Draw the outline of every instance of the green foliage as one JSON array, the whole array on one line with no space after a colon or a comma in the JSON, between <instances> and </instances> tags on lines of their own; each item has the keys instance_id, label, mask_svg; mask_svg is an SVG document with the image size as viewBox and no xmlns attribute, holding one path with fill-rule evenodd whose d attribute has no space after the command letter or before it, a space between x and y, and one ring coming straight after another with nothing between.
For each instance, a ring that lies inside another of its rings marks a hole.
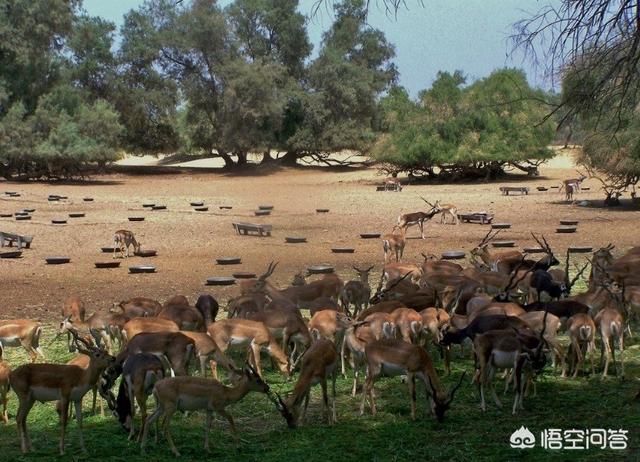
<instances>
[{"instance_id":1,"label":"green foliage","mask_svg":"<svg viewBox=\"0 0 640 462\"><path fill-rule=\"evenodd\" d=\"M452 74L444 72L439 73L431 88L420 93L419 101L411 101L403 89L396 89L381 101L381 107L384 115L382 124L385 132L376 144L373 154L376 160L391 165L390 169L433 172L434 167L445 173L455 172L463 176L500 174L504 165L520 165L549 158L551 154L547 147L555 132L551 122L543 122L546 111L543 93L529 87L523 72L512 69L502 69L485 78L465 87L466 80L460 70Z\"/></svg>"}]
</instances>

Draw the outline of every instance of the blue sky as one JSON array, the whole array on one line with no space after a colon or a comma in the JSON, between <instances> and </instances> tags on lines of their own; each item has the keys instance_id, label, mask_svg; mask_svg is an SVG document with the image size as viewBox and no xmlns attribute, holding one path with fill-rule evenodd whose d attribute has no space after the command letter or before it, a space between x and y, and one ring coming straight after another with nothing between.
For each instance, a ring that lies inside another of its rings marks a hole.
<instances>
[{"instance_id":1,"label":"blue sky","mask_svg":"<svg viewBox=\"0 0 640 462\"><path fill-rule=\"evenodd\" d=\"M512 24L538 10L548 3L560 3L556 0L424 0L421 7L419 0L406 0L409 9L400 10L395 18L386 15L380 0L371 2L369 24L373 27L383 30L388 40L396 46L395 62L400 72L400 84L405 86L414 97L421 89L428 88L439 70L451 71L462 69L470 81L487 76L494 69L506 66L523 68L532 84L546 88L550 86L541 73L519 57L513 60L507 56L509 49L508 38L512 31ZM84 7L89 14L103 17L121 26L124 13L143 4L143 0L84 0ZM317 16L309 20L308 30L316 52L323 32L330 26L332 21L331 12L323 8ZM300 12L310 15L315 0L300 0Z\"/></svg>"}]
</instances>

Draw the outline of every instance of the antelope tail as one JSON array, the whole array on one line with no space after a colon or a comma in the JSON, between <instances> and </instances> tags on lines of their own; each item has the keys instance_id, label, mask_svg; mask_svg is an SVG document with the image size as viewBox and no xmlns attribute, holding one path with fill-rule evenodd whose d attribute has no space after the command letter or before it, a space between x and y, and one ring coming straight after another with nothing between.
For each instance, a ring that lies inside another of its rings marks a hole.
<instances>
[{"instance_id":1,"label":"antelope tail","mask_svg":"<svg viewBox=\"0 0 640 462\"><path fill-rule=\"evenodd\" d=\"M591 336L591 327L586 325L585 326L581 326L579 331L580 337L580 339L585 341L588 340Z\"/></svg>"}]
</instances>

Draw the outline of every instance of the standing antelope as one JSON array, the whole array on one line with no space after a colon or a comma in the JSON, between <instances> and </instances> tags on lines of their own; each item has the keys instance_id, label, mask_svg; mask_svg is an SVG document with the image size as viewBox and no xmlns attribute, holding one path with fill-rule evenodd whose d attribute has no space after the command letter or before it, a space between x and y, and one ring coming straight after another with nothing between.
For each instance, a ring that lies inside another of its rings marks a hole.
<instances>
[{"instance_id":1,"label":"standing antelope","mask_svg":"<svg viewBox=\"0 0 640 462\"><path fill-rule=\"evenodd\" d=\"M327 309L315 313L309 322L308 327L311 336L316 339L322 337L330 340L337 344L341 342L344 336L345 331L351 326L352 320L345 313Z\"/></svg>"},{"instance_id":2,"label":"standing antelope","mask_svg":"<svg viewBox=\"0 0 640 462\"><path fill-rule=\"evenodd\" d=\"M335 345L329 340L322 338L316 340L313 344L304 354L302 359L300 375L291 395L285 398L286 407L290 410L293 416L293 424L295 425L304 420L308 406L311 388L315 384L320 383L322 388L322 409L326 415L327 423L331 425L337 421L335 402L336 390L336 382L338 367L338 355ZM329 402L327 388L327 380L330 376L332 383L332 397L331 410L329 410ZM303 402L305 406L301 409Z\"/></svg>"},{"instance_id":3,"label":"standing antelope","mask_svg":"<svg viewBox=\"0 0 640 462\"><path fill-rule=\"evenodd\" d=\"M489 231L475 248L471 250L471 256L472 260L479 258L493 271L497 271L506 274L511 274L515 267L522 263L524 258L521 252L514 250L493 253L488 250L489 243L499 234L501 230L498 230L492 233L492 230Z\"/></svg>"},{"instance_id":4,"label":"standing antelope","mask_svg":"<svg viewBox=\"0 0 640 462\"><path fill-rule=\"evenodd\" d=\"M355 317L362 309L366 309L368 306L371 293L371 288L369 284L369 273L375 267L373 266L363 270L353 266L353 268L359 276L359 280L348 281L344 286L340 294L340 300L344 311L349 315L351 315L349 308L350 304L354 306L353 316Z\"/></svg>"},{"instance_id":5,"label":"standing antelope","mask_svg":"<svg viewBox=\"0 0 640 462\"><path fill-rule=\"evenodd\" d=\"M211 429L213 411L228 420L231 433L235 443L239 444L239 439L233 418L225 408L239 401L251 391L270 394L269 386L265 383L259 374L248 365L244 366L242 377L236 385L231 387L226 386L215 380L196 377L174 377L162 379L155 384L153 392L157 405L155 412L148 418L144 426L141 441L141 448L144 452L149 428L159 417L163 417L162 429L172 452L176 457L180 456L170 432L170 424L173 414L177 411L191 411L202 410L206 411L204 449L209 452L209 436ZM280 408L285 417L286 409Z\"/></svg>"},{"instance_id":6,"label":"standing antelope","mask_svg":"<svg viewBox=\"0 0 640 462\"><path fill-rule=\"evenodd\" d=\"M417 212L402 214L398 217L397 226L406 230L411 226L418 225L421 234L421 238L425 240L424 231L424 223L432 218L440 211L436 206L425 199L421 197L422 200L428 204L432 208L427 212Z\"/></svg>"},{"instance_id":7,"label":"standing antelope","mask_svg":"<svg viewBox=\"0 0 640 462\"><path fill-rule=\"evenodd\" d=\"M3 351L2 344L0 344L0 403L3 407L3 411L0 415L0 419L6 424L4 425L8 424L8 411L7 413L8 397L7 397L9 390L10 386L9 382L9 378L11 371L9 364L3 360Z\"/></svg>"},{"instance_id":8,"label":"standing antelope","mask_svg":"<svg viewBox=\"0 0 640 462\"><path fill-rule=\"evenodd\" d=\"M85 369L75 365L47 364L28 364L20 366L11 372L10 377L11 386L18 398L19 404L16 418L22 453L26 453L33 448L27 432L26 419L35 402L55 401L59 400L61 409L66 411L70 402L74 404L76 417L80 436L80 447L86 452L82 428L82 400L84 396L95 384L102 372L113 363L114 358L101 349L93 347L72 331L78 351L90 357L89 367ZM67 420L68 412L60 412L60 418L62 429L59 446L60 455L64 455Z\"/></svg>"},{"instance_id":9,"label":"standing antelope","mask_svg":"<svg viewBox=\"0 0 640 462\"><path fill-rule=\"evenodd\" d=\"M390 321L395 325L397 330L404 341L410 343L419 343L421 338L421 334L423 327L422 316L415 310L408 308L398 308L390 314Z\"/></svg>"},{"instance_id":10,"label":"standing antelope","mask_svg":"<svg viewBox=\"0 0 640 462\"><path fill-rule=\"evenodd\" d=\"M393 251L395 255L396 262L401 262L406 242L405 236L406 232L406 227L394 226L392 233L386 234L382 236L385 265L387 262ZM395 232L398 230L399 234Z\"/></svg>"},{"instance_id":11,"label":"standing antelope","mask_svg":"<svg viewBox=\"0 0 640 462\"><path fill-rule=\"evenodd\" d=\"M567 354L571 362L570 371L573 369L573 378L577 377L581 364L585 361L586 355L590 353L591 359L591 373L595 373L593 353L595 349L595 333L596 329L594 321L588 314L583 313L579 313L572 316L568 319L566 324L571 343ZM565 369L562 373L562 377L566 377L566 366L567 360L565 360Z\"/></svg>"},{"instance_id":12,"label":"standing antelope","mask_svg":"<svg viewBox=\"0 0 640 462\"><path fill-rule=\"evenodd\" d=\"M565 187L565 199L568 203L573 201L574 187L575 188L574 184L566 184Z\"/></svg>"},{"instance_id":13,"label":"standing antelope","mask_svg":"<svg viewBox=\"0 0 640 462\"><path fill-rule=\"evenodd\" d=\"M402 375L406 374L411 400L411 419L416 420L416 395L415 382L416 378L422 380L431 403L431 408L438 422L443 422L445 413L453 399L455 392L461 384L464 377L463 373L458 384L449 392L444 389L434 368L430 356L424 348L397 339L387 339L370 342L365 348L365 354L367 365L367 372L360 412L363 416L367 396L369 396L372 414L376 415L374 383L377 378L383 375L390 376Z\"/></svg>"},{"instance_id":14,"label":"standing antelope","mask_svg":"<svg viewBox=\"0 0 640 462\"><path fill-rule=\"evenodd\" d=\"M147 417L146 406L148 396L152 393L153 387L157 381L163 379L165 375L165 371L162 362L155 355L147 353L139 353L130 356L126 359L122 367L122 378L118 394L116 411L119 420L124 429L128 431L130 440L134 437L135 431L134 425L135 407L136 401L140 409L141 419L141 430L138 436L138 441L140 441Z\"/></svg>"},{"instance_id":15,"label":"standing antelope","mask_svg":"<svg viewBox=\"0 0 640 462\"><path fill-rule=\"evenodd\" d=\"M558 192L562 192L563 189L567 190L570 186L572 188L572 192L580 192L582 182L588 178L583 174L578 178L564 179Z\"/></svg>"},{"instance_id":16,"label":"standing antelope","mask_svg":"<svg viewBox=\"0 0 640 462\"><path fill-rule=\"evenodd\" d=\"M117 230L114 235L114 251L113 258L116 258L116 248L119 249L122 258L129 257L129 247L133 246L135 252L140 252L141 245L136 239L132 231L124 230ZM126 254L124 253L126 248Z\"/></svg>"},{"instance_id":17,"label":"standing antelope","mask_svg":"<svg viewBox=\"0 0 640 462\"><path fill-rule=\"evenodd\" d=\"M42 331L41 325L36 321L25 319L18 319L16 320L10 320L0 321L0 344L4 347L15 347L22 346L28 353L32 362L35 362L38 356L45 358L44 354L40 348L39 341Z\"/></svg>"},{"instance_id":18,"label":"standing antelope","mask_svg":"<svg viewBox=\"0 0 640 462\"><path fill-rule=\"evenodd\" d=\"M612 358L615 368L615 343L617 340L620 350L621 376L624 376L624 363L623 359L624 339L624 322L622 314L616 309L611 307L607 307L600 311L594 318L595 325L599 332L601 337L601 364L605 355L606 355L604 367L602 375L603 378L607 376L610 361ZM616 373L618 372L616 367Z\"/></svg>"},{"instance_id":19,"label":"standing antelope","mask_svg":"<svg viewBox=\"0 0 640 462\"><path fill-rule=\"evenodd\" d=\"M441 204L439 200L435 202L434 208L438 210L441 215L441 223L446 223L446 217L452 217L452 224L459 225L459 220L457 214L457 206L453 204Z\"/></svg>"},{"instance_id":20,"label":"standing antelope","mask_svg":"<svg viewBox=\"0 0 640 462\"><path fill-rule=\"evenodd\" d=\"M245 349L249 347L248 354L256 368L259 375L263 376L262 371L260 355L262 349L266 349L269 354L277 363L281 372L287 376L290 374L289 360L272 335L267 327L261 322L236 318L219 320L208 327L209 334L223 354L231 347L235 349Z\"/></svg>"}]
</instances>

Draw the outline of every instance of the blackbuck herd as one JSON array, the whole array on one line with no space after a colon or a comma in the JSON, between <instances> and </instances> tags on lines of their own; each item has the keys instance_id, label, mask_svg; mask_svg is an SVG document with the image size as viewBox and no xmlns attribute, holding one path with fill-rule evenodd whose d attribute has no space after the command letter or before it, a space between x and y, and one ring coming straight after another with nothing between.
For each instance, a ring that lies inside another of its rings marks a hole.
<instances>
[{"instance_id":1,"label":"blackbuck herd","mask_svg":"<svg viewBox=\"0 0 640 462\"><path fill-rule=\"evenodd\" d=\"M337 422L336 377L353 375L352 397L361 394L360 414L376 412L375 382L382 376L404 376L409 390L411 419L417 418L416 381L425 389L431 414L441 423L466 375L455 377L447 390L440 377L451 374L451 360L465 355L464 343L471 343L475 367L472 381L478 385L481 409L486 410L485 391L490 391L497 406L501 406L493 383L497 370L505 370L505 391L514 388L513 414L523 408L523 399L547 364L547 357L563 376L595 373L595 338L600 337L602 377L612 369L623 375L623 339L640 312L640 246L614 258L612 245L596 250L570 279L570 255L568 250L563 269L544 236L532 235L545 254L539 260L515 250L496 252L488 247L499 231L490 231L472 251L470 267L424 254L422 263L402 262L406 228L416 224L424 238L424 223L439 213L457 218L455 206L426 201L432 209L400 216L396 225L400 233L383 236L385 261L377 288L373 291L369 281L373 266L353 268L357 277L345 283L335 272L307 282L308 274L296 274L290 287L280 289L269 281L279 264L271 262L260 277L239 281L237 295L225 305L226 316L218 317L219 303L210 295L200 295L193 306L185 296L177 295L162 304L150 298L135 298L115 304L107 311L88 315L83 300L73 296L63 304L57 338L79 355L66 364L36 363L46 357L40 346L44 329L38 321L22 319L0 321L0 401L3 421L8 422L7 403L10 388L19 401L16 419L22 452L31 450L26 418L36 402L56 401L62 428L59 451L65 451L65 430L73 403L82 447L82 398L92 390L94 411L100 394L130 437L146 448L149 428L162 417L162 431L173 454L179 455L170 432L172 416L178 411L205 411L205 447L208 451L213 412L228 420L233 438L238 441L235 423L227 408L251 392L263 393L291 429L304 423L312 386L321 384L323 413L329 425ZM269 355L272 365L289 381L297 374L292 391L282 398L264 381L262 353ZM24 347L33 362L12 369L1 359L2 348ZM589 267L587 291L574 294L574 285ZM117 245L140 247L133 237L119 231ZM148 396L155 397L155 409L147 416ZM218 366L226 370L225 383L218 380ZM557 337L565 331L569 345ZM393 250L397 261L388 261ZM142 418L136 424L136 408Z\"/></svg>"}]
</instances>

